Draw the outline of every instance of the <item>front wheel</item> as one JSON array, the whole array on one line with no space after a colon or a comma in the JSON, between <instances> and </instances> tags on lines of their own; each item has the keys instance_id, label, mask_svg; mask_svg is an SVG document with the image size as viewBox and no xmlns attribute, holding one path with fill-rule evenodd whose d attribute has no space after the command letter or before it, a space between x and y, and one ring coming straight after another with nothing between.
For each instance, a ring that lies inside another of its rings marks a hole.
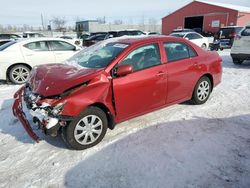
<instances>
[{"instance_id":1,"label":"front wheel","mask_svg":"<svg viewBox=\"0 0 250 188\"><path fill-rule=\"evenodd\" d=\"M212 87L210 79L207 77L205 76L201 78L200 79L197 83L193 92L192 101L193 103L198 105L200 104L204 104L208 99L211 93L212 89Z\"/></svg>"},{"instance_id":2,"label":"front wheel","mask_svg":"<svg viewBox=\"0 0 250 188\"><path fill-rule=\"evenodd\" d=\"M63 128L62 132L62 136L64 140L69 147L73 149L80 150L86 149L94 146L98 144L104 137L106 133L108 124L106 114L100 109L96 107L89 107L67 126Z\"/></svg>"}]
</instances>

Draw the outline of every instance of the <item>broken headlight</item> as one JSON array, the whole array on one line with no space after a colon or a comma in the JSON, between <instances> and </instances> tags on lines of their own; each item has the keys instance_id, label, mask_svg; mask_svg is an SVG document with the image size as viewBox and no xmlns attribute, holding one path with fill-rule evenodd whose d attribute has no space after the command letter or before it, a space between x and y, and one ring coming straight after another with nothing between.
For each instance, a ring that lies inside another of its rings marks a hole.
<instances>
[{"instance_id":1,"label":"broken headlight","mask_svg":"<svg viewBox=\"0 0 250 188\"><path fill-rule=\"evenodd\" d=\"M57 115L61 112L65 104L66 103L61 103L57 104L54 108L53 107L52 114L56 116Z\"/></svg>"}]
</instances>

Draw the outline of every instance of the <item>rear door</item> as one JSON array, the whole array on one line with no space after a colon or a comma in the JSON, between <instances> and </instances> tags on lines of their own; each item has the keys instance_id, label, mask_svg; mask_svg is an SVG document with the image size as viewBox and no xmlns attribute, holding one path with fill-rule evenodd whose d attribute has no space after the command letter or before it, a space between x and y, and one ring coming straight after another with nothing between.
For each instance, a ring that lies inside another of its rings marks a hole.
<instances>
[{"instance_id":1,"label":"rear door","mask_svg":"<svg viewBox=\"0 0 250 188\"><path fill-rule=\"evenodd\" d=\"M233 45L232 52L235 53L250 54L250 27L246 27L241 33L240 36L238 36L236 37Z\"/></svg>"},{"instance_id":2,"label":"rear door","mask_svg":"<svg viewBox=\"0 0 250 188\"><path fill-rule=\"evenodd\" d=\"M166 89L167 85L166 66L165 64L162 64L161 59L158 43L152 43L154 44L149 44L138 47L130 52L118 65L129 64L133 66L134 72L130 74L123 77L117 77L113 79L113 87L115 103L117 114L118 121L122 121L134 116L151 111L154 109L164 105L166 101Z\"/></svg>"},{"instance_id":3,"label":"rear door","mask_svg":"<svg viewBox=\"0 0 250 188\"><path fill-rule=\"evenodd\" d=\"M56 41L56 40L54 41L49 41L50 45L51 48L54 53L56 61L56 63L61 63L65 60L69 58L74 55L77 51L76 52L76 47L73 45L64 41L59 41L61 40Z\"/></svg>"},{"instance_id":4,"label":"rear door","mask_svg":"<svg viewBox=\"0 0 250 188\"><path fill-rule=\"evenodd\" d=\"M167 59L168 81L167 102L168 104L175 103L182 100L186 99L186 100L190 98L193 89L195 84L196 84L197 78L199 74L198 69L198 56L194 49L190 46L184 43L180 42L165 42L164 45L165 51L167 55Z\"/></svg>"},{"instance_id":5,"label":"rear door","mask_svg":"<svg viewBox=\"0 0 250 188\"><path fill-rule=\"evenodd\" d=\"M43 64L52 63L56 63L54 53L49 49L47 41L37 41L35 42L31 42L26 44L21 47L23 55L27 63L33 66Z\"/></svg>"}]
</instances>

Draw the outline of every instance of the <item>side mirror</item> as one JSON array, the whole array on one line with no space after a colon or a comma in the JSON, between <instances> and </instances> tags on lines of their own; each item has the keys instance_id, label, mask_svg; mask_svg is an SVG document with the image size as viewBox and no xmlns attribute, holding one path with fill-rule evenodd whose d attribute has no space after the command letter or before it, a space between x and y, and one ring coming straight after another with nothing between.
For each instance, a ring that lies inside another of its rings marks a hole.
<instances>
[{"instance_id":1,"label":"side mirror","mask_svg":"<svg viewBox=\"0 0 250 188\"><path fill-rule=\"evenodd\" d=\"M133 66L131 65L126 64L128 65L122 65L117 68L117 76L121 77L124 76L125 76L133 72Z\"/></svg>"},{"instance_id":2,"label":"side mirror","mask_svg":"<svg viewBox=\"0 0 250 188\"><path fill-rule=\"evenodd\" d=\"M190 40L188 37L185 37L185 39Z\"/></svg>"}]
</instances>

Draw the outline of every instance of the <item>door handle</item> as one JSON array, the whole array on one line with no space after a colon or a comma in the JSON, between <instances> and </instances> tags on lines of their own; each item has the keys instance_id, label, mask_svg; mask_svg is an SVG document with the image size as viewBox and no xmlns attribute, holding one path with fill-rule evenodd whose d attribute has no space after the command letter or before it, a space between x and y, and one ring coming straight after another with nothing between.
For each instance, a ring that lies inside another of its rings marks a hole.
<instances>
[{"instance_id":1,"label":"door handle","mask_svg":"<svg viewBox=\"0 0 250 188\"><path fill-rule=\"evenodd\" d=\"M25 56L33 56L33 54L28 54Z\"/></svg>"},{"instance_id":2,"label":"door handle","mask_svg":"<svg viewBox=\"0 0 250 188\"><path fill-rule=\"evenodd\" d=\"M159 72L155 75L158 76L162 76L166 74L163 72Z\"/></svg>"}]
</instances>

